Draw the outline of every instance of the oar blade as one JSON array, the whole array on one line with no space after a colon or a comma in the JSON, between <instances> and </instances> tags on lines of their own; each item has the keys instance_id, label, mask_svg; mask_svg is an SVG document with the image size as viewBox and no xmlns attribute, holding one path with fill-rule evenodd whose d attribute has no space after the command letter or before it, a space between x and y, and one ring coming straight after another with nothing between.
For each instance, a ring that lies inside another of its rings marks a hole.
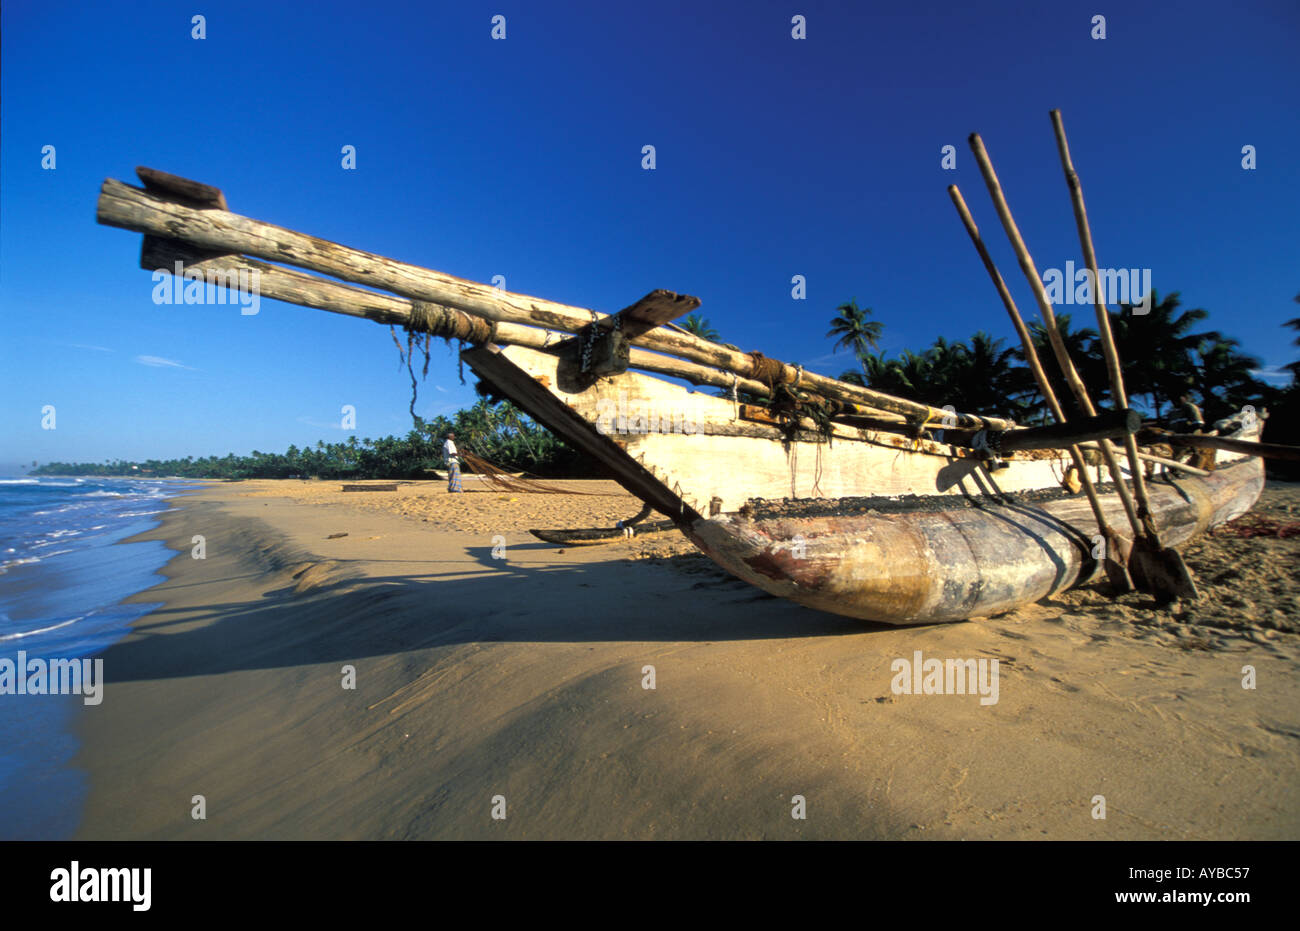
<instances>
[{"instance_id":1,"label":"oar blade","mask_svg":"<svg viewBox=\"0 0 1300 931\"><path fill-rule=\"evenodd\" d=\"M1115 594L1125 594L1134 590L1135 586L1128 567L1131 546L1128 540L1117 533L1108 526L1103 532L1106 550L1103 562L1103 569Z\"/></svg>"},{"instance_id":2,"label":"oar blade","mask_svg":"<svg viewBox=\"0 0 1300 931\"><path fill-rule=\"evenodd\" d=\"M1129 563L1129 568L1133 579L1139 588L1154 595L1164 603L1175 600L1194 601L1200 597L1194 580L1180 553L1169 547L1163 547L1148 539L1140 539L1134 542Z\"/></svg>"}]
</instances>

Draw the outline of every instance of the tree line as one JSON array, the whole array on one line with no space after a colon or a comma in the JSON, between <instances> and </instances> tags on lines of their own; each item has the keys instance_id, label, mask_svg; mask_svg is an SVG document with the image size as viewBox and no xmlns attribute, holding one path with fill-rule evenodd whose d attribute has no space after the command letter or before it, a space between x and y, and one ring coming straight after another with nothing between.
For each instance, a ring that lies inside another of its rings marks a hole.
<instances>
[{"instance_id":1,"label":"tree line","mask_svg":"<svg viewBox=\"0 0 1300 931\"><path fill-rule=\"evenodd\" d=\"M548 476L579 476L595 474L592 464L507 401L481 397L474 405L449 417L419 418L407 435L359 439L355 434L340 442L321 442L301 448L291 444L284 453L271 453L254 450L251 454L134 461L108 460L102 463L47 463L29 471L30 475L168 476L211 479L295 478L348 479L379 478L430 479L432 471L443 467L442 443L449 430L457 434L457 446L509 471L527 471Z\"/></svg>"},{"instance_id":2,"label":"tree line","mask_svg":"<svg viewBox=\"0 0 1300 931\"><path fill-rule=\"evenodd\" d=\"M1166 417L1185 394L1200 406L1208 422L1236 413L1242 406L1269 407L1283 403L1288 391L1270 385L1252 375L1261 361L1242 352L1239 341L1217 330L1200 328L1210 314L1201 308L1184 309L1177 291L1162 298L1153 292L1148 313L1135 313L1128 303L1109 313L1130 404L1155 421ZM859 368L842 373L839 378L941 407L949 404L961 411L992 414L1025 423L1045 422L1050 414L1027 365L1022 347L979 331L967 341L938 338L931 347L919 353L906 349L892 359L877 351L884 325L870 318L872 311L851 301L839 306L827 335L857 358ZM1093 400L1111 404L1109 381L1099 333L1089 326L1076 327L1070 314L1057 314L1058 331ZM1056 362L1046 330L1041 321L1028 324L1034 345L1053 390L1068 416L1080 414ZM1286 325L1300 328L1295 319Z\"/></svg>"}]
</instances>

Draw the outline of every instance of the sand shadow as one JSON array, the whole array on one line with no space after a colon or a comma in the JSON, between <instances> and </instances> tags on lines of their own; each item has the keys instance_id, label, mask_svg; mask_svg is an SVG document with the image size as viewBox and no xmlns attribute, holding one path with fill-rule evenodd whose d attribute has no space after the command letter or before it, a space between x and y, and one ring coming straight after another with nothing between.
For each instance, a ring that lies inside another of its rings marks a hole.
<instances>
[{"instance_id":1,"label":"sand shadow","mask_svg":"<svg viewBox=\"0 0 1300 931\"><path fill-rule=\"evenodd\" d=\"M282 573L266 574L266 584L257 599L181 607L164 604L134 624L132 636L105 652L105 664L115 682L218 674L231 671L356 662L367 658L469 643L715 642L871 634L895 628L821 612L777 598L728 575L703 558L692 555L634 561L621 559L569 566L536 566L492 557L492 547L466 547L470 560L458 559L421 574L362 575L347 559L330 560L329 577L305 586ZM140 601L163 601L172 587L178 591L205 584L182 577L139 595ZM527 543L510 549L534 549ZM385 561L366 559L367 566Z\"/></svg>"}]
</instances>

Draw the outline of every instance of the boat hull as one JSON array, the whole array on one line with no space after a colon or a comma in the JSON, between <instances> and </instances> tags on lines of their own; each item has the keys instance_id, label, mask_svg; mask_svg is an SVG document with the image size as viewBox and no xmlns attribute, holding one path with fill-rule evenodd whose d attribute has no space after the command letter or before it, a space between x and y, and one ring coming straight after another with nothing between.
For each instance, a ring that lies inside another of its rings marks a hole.
<instances>
[{"instance_id":1,"label":"boat hull","mask_svg":"<svg viewBox=\"0 0 1300 931\"><path fill-rule=\"evenodd\" d=\"M743 512L699 519L686 532L701 551L731 573L772 594L817 609L866 620L900 625L955 621L1006 612L1095 579L1100 573L1101 540L1089 504L1073 497L1034 503L1015 499L974 501L963 507L935 506L935 500L908 502L903 507L852 514L762 513ZM1176 546L1247 511L1257 499L1264 482L1262 462L1252 457L1202 477L1150 482L1153 515L1163 543ZM1114 494L1102 496L1112 526L1124 526L1124 515Z\"/></svg>"}]
</instances>

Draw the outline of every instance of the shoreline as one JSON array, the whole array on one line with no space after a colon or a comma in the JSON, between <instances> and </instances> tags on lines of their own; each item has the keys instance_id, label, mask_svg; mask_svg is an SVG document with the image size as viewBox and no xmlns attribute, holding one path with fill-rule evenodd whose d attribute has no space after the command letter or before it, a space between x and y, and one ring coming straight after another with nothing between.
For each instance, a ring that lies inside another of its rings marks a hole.
<instances>
[{"instance_id":1,"label":"shoreline","mask_svg":"<svg viewBox=\"0 0 1300 931\"><path fill-rule=\"evenodd\" d=\"M915 628L876 627L783 602L723 574L674 536L563 550L528 537L527 526L592 526L628 509L630 496L443 494L431 483L390 495L334 493L331 483L266 480L215 484L171 499L158 527L131 539L159 539L178 552L162 571L166 581L128 600L163 603L105 653L105 702L79 715L77 765L89 778L79 839L412 838L1278 839L1300 837L1300 656L1293 633L1188 648L1176 617L1148 629L1086 591L988 620ZM972 695L893 695L891 663L920 651L927 657L998 659L1001 682L997 704ZM1258 669L1258 689L1241 689L1241 666ZM193 535L205 536L206 559L189 558ZM1108 818L1091 817L1092 799L1107 796ZM195 795L206 797L207 820L190 817ZM806 798L807 820L790 817L795 795ZM507 799L504 822L490 816L497 795ZM644 666L655 666L656 688L643 689ZM343 689L344 666L355 667L356 689ZM610 483L572 482L597 492Z\"/></svg>"}]
</instances>

